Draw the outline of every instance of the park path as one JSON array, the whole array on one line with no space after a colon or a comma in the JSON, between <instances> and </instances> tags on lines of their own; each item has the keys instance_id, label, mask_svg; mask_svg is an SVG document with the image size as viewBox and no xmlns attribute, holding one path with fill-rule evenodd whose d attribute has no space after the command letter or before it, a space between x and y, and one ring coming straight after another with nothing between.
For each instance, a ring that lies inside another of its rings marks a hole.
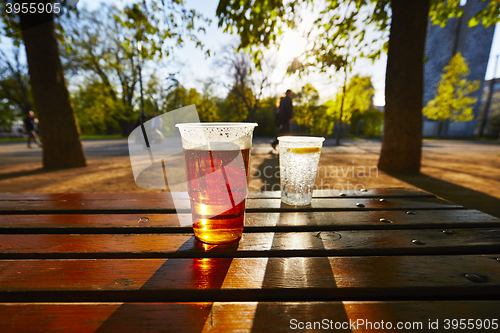
<instances>
[{"instance_id":1,"label":"park path","mask_svg":"<svg viewBox=\"0 0 500 333\"><path fill-rule=\"evenodd\" d=\"M335 145L333 140L326 140L321 156L319 174L316 183L317 188L326 189L353 189L387 187L418 187L465 206L500 215L500 164L500 144L493 142L484 142L441 140L424 141L421 175L412 177L389 175L376 169L381 143L375 140L343 140L341 147ZM127 140L96 140L83 142L88 163L88 167L62 170L45 170L41 168L41 152L39 148L28 149L25 143L0 143L0 192L10 192L25 193L31 192L46 193L69 192L145 192L152 191L139 188L134 181L128 155ZM279 190L279 179L275 172L280 169L278 156L270 146L271 139L255 138L252 153L250 190Z\"/></svg>"}]
</instances>

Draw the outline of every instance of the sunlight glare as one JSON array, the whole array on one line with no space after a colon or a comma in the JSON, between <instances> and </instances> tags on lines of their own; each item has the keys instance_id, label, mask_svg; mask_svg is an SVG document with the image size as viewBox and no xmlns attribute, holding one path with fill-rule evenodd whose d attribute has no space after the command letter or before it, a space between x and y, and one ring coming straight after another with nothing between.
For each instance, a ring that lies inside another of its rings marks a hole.
<instances>
[{"instance_id":1,"label":"sunlight glare","mask_svg":"<svg viewBox=\"0 0 500 333\"><path fill-rule=\"evenodd\" d=\"M279 58L280 62L290 63L293 59L297 57L303 53L307 44L307 40L295 31L291 30L287 30L283 35L283 39L280 45L278 55L279 53Z\"/></svg>"},{"instance_id":2,"label":"sunlight glare","mask_svg":"<svg viewBox=\"0 0 500 333\"><path fill-rule=\"evenodd\" d=\"M208 206L203 204L201 204L200 207L200 213L203 215L208 215Z\"/></svg>"}]
</instances>

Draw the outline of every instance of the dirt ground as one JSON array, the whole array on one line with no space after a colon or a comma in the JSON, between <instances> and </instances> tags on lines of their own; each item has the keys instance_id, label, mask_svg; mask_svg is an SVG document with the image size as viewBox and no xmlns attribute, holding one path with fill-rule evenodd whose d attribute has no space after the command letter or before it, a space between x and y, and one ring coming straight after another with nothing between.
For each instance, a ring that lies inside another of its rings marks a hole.
<instances>
[{"instance_id":1,"label":"dirt ground","mask_svg":"<svg viewBox=\"0 0 500 333\"><path fill-rule=\"evenodd\" d=\"M393 187L417 187L459 204L484 211L500 217L500 144L458 143L428 143L423 150L421 175L409 177L395 176L389 175L376 168L380 143L367 141L361 142L347 143L340 147L326 145L322 152L316 185L318 189L351 189ZM4 159L0 164L0 193L19 193L122 192L150 192L155 190L142 189L136 185L128 156L100 156L88 157L88 167L57 170L43 170L39 161L35 162L30 158L15 160L16 164L7 162L13 156L0 154L0 159ZM279 169L278 155L273 153L266 140L255 143L252 152L250 190L279 190L279 179L276 173Z\"/></svg>"}]
</instances>

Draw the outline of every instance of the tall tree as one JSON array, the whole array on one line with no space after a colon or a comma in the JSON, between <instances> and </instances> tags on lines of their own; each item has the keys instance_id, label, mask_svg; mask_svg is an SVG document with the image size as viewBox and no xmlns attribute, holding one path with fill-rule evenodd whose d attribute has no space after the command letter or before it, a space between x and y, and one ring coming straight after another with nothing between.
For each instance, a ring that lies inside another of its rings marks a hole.
<instances>
[{"instance_id":1,"label":"tall tree","mask_svg":"<svg viewBox=\"0 0 500 333\"><path fill-rule=\"evenodd\" d=\"M34 102L40 122L40 132L44 142L43 155L43 166L47 168L56 167L78 167L86 165L77 124L66 83L58 51L58 40L55 28L53 11L39 10L34 12L20 10L16 21L15 6L10 6L15 11L9 10L9 6L5 5L0 9L5 28L9 37L20 37L18 32L22 30L22 37L25 47ZM45 6L54 2L48 0L38 1L24 1L25 4L37 6L41 3ZM8 3L13 4L14 0ZM14 3L19 4L20 0Z\"/></svg>"},{"instance_id":2,"label":"tall tree","mask_svg":"<svg viewBox=\"0 0 500 333\"><path fill-rule=\"evenodd\" d=\"M392 12L386 74L385 91L384 128L382 146L378 166L381 170L389 172L414 174L420 172L422 139L422 127L423 63L425 47L425 41L429 9L429 0L410 1L402 0L392 0L391 5Z\"/></svg>"},{"instance_id":3,"label":"tall tree","mask_svg":"<svg viewBox=\"0 0 500 333\"><path fill-rule=\"evenodd\" d=\"M151 1L141 3L134 3L121 9L114 6L102 4L100 8L91 12L81 9L77 18L73 17L62 22L67 32L64 41L64 57L67 61L69 67L75 72L99 79L107 95L122 106L107 114L120 125L122 135L127 136L138 115L135 108L139 83L139 75L146 76L148 65L154 62L155 67L161 66L160 61L171 54L174 50L173 46L182 47L185 43L185 39L194 41L197 46L202 47L194 32L197 23L204 20L195 12L186 10L179 1L167 2ZM169 90L163 83L165 82L156 81L165 89ZM142 43L139 52L138 48L138 42ZM139 63L144 70L139 72Z\"/></svg>"},{"instance_id":4,"label":"tall tree","mask_svg":"<svg viewBox=\"0 0 500 333\"><path fill-rule=\"evenodd\" d=\"M439 127L438 136L446 135L443 132L443 121L450 120L456 122L464 122L472 120L474 116L472 106L478 99L469 95L480 88L480 81L468 81L466 77L470 74L467 63L460 53L456 53L451 59L449 64L445 67L440 81L437 86L437 90L434 99L429 101L423 110L423 114L430 119L438 120L440 124Z\"/></svg>"},{"instance_id":5,"label":"tall tree","mask_svg":"<svg viewBox=\"0 0 500 333\"><path fill-rule=\"evenodd\" d=\"M239 99L239 104L243 104L246 109L246 117L243 119L249 122L255 122L257 117L257 111L266 88L269 88L272 84L271 80L273 71L275 67L274 59L270 57L262 58L258 67L255 66L250 59L249 55L242 51L236 51L237 47L227 46L222 53L222 57L217 63L220 67L225 67L229 74L231 83L226 87L229 91L229 98L234 99Z\"/></svg>"},{"instance_id":6,"label":"tall tree","mask_svg":"<svg viewBox=\"0 0 500 333\"><path fill-rule=\"evenodd\" d=\"M431 14L433 23L444 25L449 18L461 15L460 0L421 0L417 1L397 0L325 0L329 10L336 11L346 6L355 6L357 13L363 11L368 14L364 24L373 25L379 32L386 32L390 27L388 45L388 55L386 77L386 99L384 135L379 163L379 168L387 172L418 173L420 168L422 129L422 97L424 48L428 16ZM236 31L241 37L241 48L256 45L268 45L276 40L286 26L293 27L296 22L297 7L303 4L310 4L311 0L293 1L286 3L279 1L256 0L244 2L237 0L220 0L217 10L219 25L230 31ZM500 20L500 7L497 0L491 0L486 8L475 15L469 24L473 25L482 22L486 27ZM345 21L346 26L360 24L353 18ZM355 37L362 41L366 35L362 33ZM325 39L324 42L327 46L333 40ZM370 57L376 57L378 52L371 52ZM337 59L333 52L329 59Z\"/></svg>"}]
</instances>

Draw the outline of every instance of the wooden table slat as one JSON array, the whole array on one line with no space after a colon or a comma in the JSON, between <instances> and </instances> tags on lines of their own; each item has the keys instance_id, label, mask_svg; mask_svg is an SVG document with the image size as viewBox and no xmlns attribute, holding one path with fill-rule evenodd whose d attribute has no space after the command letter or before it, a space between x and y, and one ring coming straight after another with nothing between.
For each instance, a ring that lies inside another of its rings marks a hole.
<instances>
[{"instance_id":1,"label":"wooden table slat","mask_svg":"<svg viewBox=\"0 0 500 333\"><path fill-rule=\"evenodd\" d=\"M443 231L439 229L407 230L374 230L305 232L245 233L239 243L207 246L195 240L193 234L72 234L68 235L50 234L0 235L0 258L9 259L22 258L39 259L56 258L203 258L221 257L225 258L242 257L285 257L359 255L368 256L383 255L446 254L496 253L500 247L500 229L468 229L447 229Z\"/></svg>"},{"instance_id":2,"label":"wooden table slat","mask_svg":"<svg viewBox=\"0 0 500 333\"><path fill-rule=\"evenodd\" d=\"M57 193L53 194L49 193L0 193L0 201L49 201L72 200L146 200L171 200L172 196L170 192L146 192L142 193ZM350 189L345 191L331 190L314 190L313 196L319 198L344 198L351 197L374 198L385 198L398 197L403 198L426 197L436 197L431 193L412 188L375 188L364 191ZM267 198L276 199L281 197L281 191L250 191L247 198L256 198L263 199ZM181 198L189 198L186 192L175 192L174 195ZM345 196L339 196L342 192Z\"/></svg>"},{"instance_id":3,"label":"wooden table slat","mask_svg":"<svg viewBox=\"0 0 500 333\"><path fill-rule=\"evenodd\" d=\"M0 214L28 213L32 214L43 213L63 214L96 213L109 214L127 212L134 213L176 213L176 208L182 212L190 212L190 204L189 199L179 199L176 206L172 200L125 200L74 200L44 201L38 200L28 201L0 201ZM248 199L246 205L246 212L274 212L297 211L334 211L383 210L417 210L440 209L459 209L464 207L436 198L417 198L391 198L384 202L374 198L341 198L337 199L321 198L313 199L311 205L298 207L282 204L280 199Z\"/></svg>"},{"instance_id":4,"label":"wooden table slat","mask_svg":"<svg viewBox=\"0 0 500 333\"><path fill-rule=\"evenodd\" d=\"M352 189L340 191L341 190L314 190L313 197L318 198L347 198L351 197L366 198L392 198L396 197L400 198L435 197L434 194L417 189L411 188L375 188L371 189L366 189L366 191L356 190ZM257 198L261 199L268 198L281 198L281 191L263 191L259 192L255 191L251 191L249 194L249 198Z\"/></svg>"},{"instance_id":5,"label":"wooden table slat","mask_svg":"<svg viewBox=\"0 0 500 333\"><path fill-rule=\"evenodd\" d=\"M412 330L448 332L443 325L446 319L497 319L500 300L500 219L445 201L429 193L414 189L391 188L362 191L347 191L341 197L338 191L316 190L311 206L297 207L282 205L279 192L248 193L244 238L238 242L222 245L210 245L197 242L192 234L189 198L186 193L52 194L0 194L0 332L35 332L68 331L91 332L127 331L158 331L162 330L208 332L236 331L247 332L283 332L292 330L291 319L312 323L326 318L336 322L348 322L353 320L422 323ZM347 332L385 331L348 326Z\"/></svg>"},{"instance_id":6,"label":"wooden table slat","mask_svg":"<svg viewBox=\"0 0 500 333\"><path fill-rule=\"evenodd\" d=\"M97 303L75 304L20 303L16 304L0 303L0 331L13 333L59 331L86 332L129 331L140 332L152 332L163 331L167 326L171 332L289 332L292 328L299 329L299 325L315 325L314 322L327 323L326 329L337 332L365 332L370 330L368 322L380 324L384 321L386 329L389 324L396 332L398 323L411 324L409 331L429 331L430 322L434 325L433 332L449 332L445 329L446 319L474 318L474 326L473 332L491 332L491 319L498 319L498 312L500 301L420 301L362 302L349 301L345 302L233 302L179 303ZM490 320L490 330L483 329L486 319ZM343 324L355 322L354 326Z\"/></svg>"},{"instance_id":7,"label":"wooden table slat","mask_svg":"<svg viewBox=\"0 0 500 333\"><path fill-rule=\"evenodd\" d=\"M500 295L500 273L498 255L402 256L303 258L232 258L170 259L37 260L0 260L0 299L6 302L52 301L73 302L117 301L130 302L195 301L262 301L409 300L498 299ZM475 274L485 280L483 284L466 279L466 274Z\"/></svg>"},{"instance_id":8,"label":"wooden table slat","mask_svg":"<svg viewBox=\"0 0 500 333\"><path fill-rule=\"evenodd\" d=\"M426 210L414 211L415 215L407 214L407 211L382 211L290 212L261 214L257 213L246 213L245 232L300 231L354 230L359 229L400 229L486 227L500 227L500 219L478 211L472 210L460 209L456 210ZM49 214L33 215L0 215L0 233L147 233L182 233L193 232L190 226L183 227L179 226L179 219L176 214L55 214ZM184 220L191 220L190 214L185 214L180 216ZM391 222L380 222L381 218Z\"/></svg>"}]
</instances>

